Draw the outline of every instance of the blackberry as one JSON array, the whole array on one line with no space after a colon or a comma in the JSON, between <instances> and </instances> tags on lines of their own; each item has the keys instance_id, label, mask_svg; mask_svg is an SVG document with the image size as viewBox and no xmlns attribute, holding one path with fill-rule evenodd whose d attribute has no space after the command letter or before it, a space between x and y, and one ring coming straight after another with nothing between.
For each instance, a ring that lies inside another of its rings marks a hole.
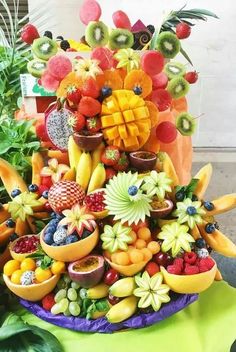
<instances>
[{"instance_id":1,"label":"blackberry","mask_svg":"<svg viewBox=\"0 0 236 352\"><path fill-rule=\"evenodd\" d=\"M60 41L58 40L62 41L65 39L61 36L57 36L56 39L56 40Z\"/></svg>"},{"instance_id":2,"label":"blackberry","mask_svg":"<svg viewBox=\"0 0 236 352\"><path fill-rule=\"evenodd\" d=\"M84 239L90 236L92 232L87 229L84 229L82 234L81 239Z\"/></svg>"},{"instance_id":3,"label":"blackberry","mask_svg":"<svg viewBox=\"0 0 236 352\"><path fill-rule=\"evenodd\" d=\"M46 37L51 38L49 39L53 39L53 37L52 32L47 30L48 31L45 31L43 36Z\"/></svg>"},{"instance_id":4,"label":"blackberry","mask_svg":"<svg viewBox=\"0 0 236 352\"><path fill-rule=\"evenodd\" d=\"M61 49L65 51L70 48L70 45L68 41L66 40L62 40L60 44Z\"/></svg>"}]
</instances>

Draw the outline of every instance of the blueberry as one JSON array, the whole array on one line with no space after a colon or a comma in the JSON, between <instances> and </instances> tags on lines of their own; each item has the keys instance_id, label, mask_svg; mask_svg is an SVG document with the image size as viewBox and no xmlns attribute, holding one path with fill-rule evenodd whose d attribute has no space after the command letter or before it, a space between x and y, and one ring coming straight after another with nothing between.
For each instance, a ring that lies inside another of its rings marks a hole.
<instances>
[{"instance_id":1,"label":"blueberry","mask_svg":"<svg viewBox=\"0 0 236 352\"><path fill-rule=\"evenodd\" d=\"M214 204L209 201L205 201L203 204L206 210L211 211L214 209Z\"/></svg>"},{"instance_id":2,"label":"blueberry","mask_svg":"<svg viewBox=\"0 0 236 352\"><path fill-rule=\"evenodd\" d=\"M19 236L15 233L11 234L9 237L9 241L11 242L18 238Z\"/></svg>"},{"instance_id":3,"label":"blueberry","mask_svg":"<svg viewBox=\"0 0 236 352\"><path fill-rule=\"evenodd\" d=\"M183 201L185 197L185 193L182 191L178 191L175 196L176 201L181 202Z\"/></svg>"},{"instance_id":4,"label":"blueberry","mask_svg":"<svg viewBox=\"0 0 236 352\"><path fill-rule=\"evenodd\" d=\"M19 195L21 194L21 193L20 189L13 189L11 193L11 197L14 198Z\"/></svg>"},{"instance_id":5,"label":"blueberry","mask_svg":"<svg viewBox=\"0 0 236 352\"><path fill-rule=\"evenodd\" d=\"M48 225L45 231L45 234L49 233L52 234L56 231L57 225Z\"/></svg>"},{"instance_id":6,"label":"blueberry","mask_svg":"<svg viewBox=\"0 0 236 352\"><path fill-rule=\"evenodd\" d=\"M48 190L47 190L43 192L42 195L43 198L48 199L48 192L49 194Z\"/></svg>"},{"instance_id":7,"label":"blueberry","mask_svg":"<svg viewBox=\"0 0 236 352\"><path fill-rule=\"evenodd\" d=\"M47 232L49 233L45 233L44 238L45 243L49 245L53 245L53 241L54 243L53 238L53 233Z\"/></svg>"},{"instance_id":8,"label":"blueberry","mask_svg":"<svg viewBox=\"0 0 236 352\"><path fill-rule=\"evenodd\" d=\"M186 213L191 216L192 216L198 213L197 212L197 211L195 207L193 206L189 206L188 208L187 206Z\"/></svg>"},{"instance_id":9,"label":"blueberry","mask_svg":"<svg viewBox=\"0 0 236 352\"><path fill-rule=\"evenodd\" d=\"M9 218L6 222L6 226L10 228L14 228L15 227L15 223L12 218Z\"/></svg>"},{"instance_id":10,"label":"blueberry","mask_svg":"<svg viewBox=\"0 0 236 352\"><path fill-rule=\"evenodd\" d=\"M205 231L209 234L212 234L216 229L215 224L211 223L207 223L205 227Z\"/></svg>"},{"instance_id":11,"label":"blueberry","mask_svg":"<svg viewBox=\"0 0 236 352\"><path fill-rule=\"evenodd\" d=\"M102 86L101 93L102 97L104 98L109 97L112 93L112 89L110 87L104 86L103 88Z\"/></svg>"},{"instance_id":12,"label":"blueberry","mask_svg":"<svg viewBox=\"0 0 236 352\"><path fill-rule=\"evenodd\" d=\"M134 186L130 186L128 189L128 194L131 196L135 196L137 194L138 190L138 188L137 187L133 185Z\"/></svg>"},{"instance_id":13,"label":"blueberry","mask_svg":"<svg viewBox=\"0 0 236 352\"><path fill-rule=\"evenodd\" d=\"M54 242L50 245L54 246L58 246L60 245Z\"/></svg>"},{"instance_id":14,"label":"blueberry","mask_svg":"<svg viewBox=\"0 0 236 352\"><path fill-rule=\"evenodd\" d=\"M74 243L78 241L78 236L77 236L73 234L72 234L68 236L67 235L65 242L65 244L69 244Z\"/></svg>"},{"instance_id":15,"label":"blueberry","mask_svg":"<svg viewBox=\"0 0 236 352\"><path fill-rule=\"evenodd\" d=\"M58 219L54 219L50 220L50 221L48 225L53 227L58 225L59 221Z\"/></svg>"},{"instance_id":16,"label":"blueberry","mask_svg":"<svg viewBox=\"0 0 236 352\"><path fill-rule=\"evenodd\" d=\"M61 220L65 217L61 214L56 214L56 218L59 220Z\"/></svg>"},{"instance_id":17,"label":"blueberry","mask_svg":"<svg viewBox=\"0 0 236 352\"><path fill-rule=\"evenodd\" d=\"M38 190L38 186L35 184L31 184L28 186L28 190L31 192L37 192Z\"/></svg>"},{"instance_id":18,"label":"blueberry","mask_svg":"<svg viewBox=\"0 0 236 352\"><path fill-rule=\"evenodd\" d=\"M91 235L92 232L87 229L84 229L82 234L81 239L87 238L87 237Z\"/></svg>"},{"instance_id":19,"label":"blueberry","mask_svg":"<svg viewBox=\"0 0 236 352\"><path fill-rule=\"evenodd\" d=\"M137 95L141 95L142 93L142 88L138 86L136 86L135 88L134 86L133 92Z\"/></svg>"},{"instance_id":20,"label":"blueberry","mask_svg":"<svg viewBox=\"0 0 236 352\"><path fill-rule=\"evenodd\" d=\"M202 238L200 238L195 241L197 242L195 242L197 247L200 248L205 248L206 247L206 243L204 239Z\"/></svg>"},{"instance_id":21,"label":"blueberry","mask_svg":"<svg viewBox=\"0 0 236 352\"><path fill-rule=\"evenodd\" d=\"M53 212L50 214L50 217L54 219L55 218L57 217L57 213Z\"/></svg>"},{"instance_id":22,"label":"blueberry","mask_svg":"<svg viewBox=\"0 0 236 352\"><path fill-rule=\"evenodd\" d=\"M192 201L198 201L198 197L194 194L192 196Z\"/></svg>"}]
</instances>

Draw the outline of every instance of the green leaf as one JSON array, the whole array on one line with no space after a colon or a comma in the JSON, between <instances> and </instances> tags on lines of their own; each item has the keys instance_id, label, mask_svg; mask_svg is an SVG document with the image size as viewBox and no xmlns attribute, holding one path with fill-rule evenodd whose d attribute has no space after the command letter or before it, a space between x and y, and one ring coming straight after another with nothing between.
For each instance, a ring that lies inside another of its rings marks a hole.
<instances>
[{"instance_id":1,"label":"green leaf","mask_svg":"<svg viewBox=\"0 0 236 352\"><path fill-rule=\"evenodd\" d=\"M220 18L214 13L208 10L204 9L200 9L196 8L197 9L190 9L189 11L193 13L198 13L211 17L218 19Z\"/></svg>"},{"instance_id":2,"label":"green leaf","mask_svg":"<svg viewBox=\"0 0 236 352\"><path fill-rule=\"evenodd\" d=\"M193 66L193 64L190 58L186 52L183 48L182 45L180 51L181 53L189 63Z\"/></svg>"},{"instance_id":3,"label":"green leaf","mask_svg":"<svg viewBox=\"0 0 236 352\"><path fill-rule=\"evenodd\" d=\"M46 255L43 257L43 260L40 266L41 268L45 270L46 269L47 269L52 265L53 259Z\"/></svg>"},{"instance_id":4,"label":"green leaf","mask_svg":"<svg viewBox=\"0 0 236 352\"><path fill-rule=\"evenodd\" d=\"M188 186L187 187L186 191L189 192L195 193L194 192L195 190L199 181L199 179L195 179L193 178L190 182Z\"/></svg>"},{"instance_id":5,"label":"green leaf","mask_svg":"<svg viewBox=\"0 0 236 352\"><path fill-rule=\"evenodd\" d=\"M103 312L109 309L109 307L108 303L106 299L102 299L104 300L100 300L95 303L96 309L97 311L102 312Z\"/></svg>"}]
</instances>

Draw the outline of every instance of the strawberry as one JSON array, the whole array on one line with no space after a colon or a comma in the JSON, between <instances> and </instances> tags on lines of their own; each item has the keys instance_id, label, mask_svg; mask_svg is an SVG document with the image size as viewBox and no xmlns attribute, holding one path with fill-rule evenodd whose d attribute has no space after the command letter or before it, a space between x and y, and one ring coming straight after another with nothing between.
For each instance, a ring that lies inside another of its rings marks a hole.
<instances>
[{"instance_id":1,"label":"strawberry","mask_svg":"<svg viewBox=\"0 0 236 352\"><path fill-rule=\"evenodd\" d=\"M178 265L168 265L167 268L168 273L176 275L180 275L181 273L181 267Z\"/></svg>"},{"instance_id":2,"label":"strawberry","mask_svg":"<svg viewBox=\"0 0 236 352\"><path fill-rule=\"evenodd\" d=\"M54 293L50 293L48 294L43 298L41 302L42 304L42 306L45 310L50 311L52 307L55 303L55 298L54 300L55 295Z\"/></svg>"},{"instance_id":3,"label":"strawberry","mask_svg":"<svg viewBox=\"0 0 236 352\"><path fill-rule=\"evenodd\" d=\"M84 115L83 115L78 112L74 112L74 117L75 115L73 122L73 127L74 131L78 132L84 128L86 123L86 119L85 119Z\"/></svg>"},{"instance_id":4,"label":"strawberry","mask_svg":"<svg viewBox=\"0 0 236 352\"><path fill-rule=\"evenodd\" d=\"M113 178L117 173L113 168L109 167L107 168L106 169L106 182Z\"/></svg>"},{"instance_id":5,"label":"strawberry","mask_svg":"<svg viewBox=\"0 0 236 352\"><path fill-rule=\"evenodd\" d=\"M67 99L71 101L72 103L77 104L80 102L81 97L81 93L80 89L74 86L73 86L69 88L68 87L67 94Z\"/></svg>"},{"instance_id":6,"label":"strawberry","mask_svg":"<svg viewBox=\"0 0 236 352\"><path fill-rule=\"evenodd\" d=\"M194 252L186 252L184 255L184 261L189 264L193 264L195 263L197 258L197 254Z\"/></svg>"},{"instance_id":7,"label":"strawberry","mask_svg":"<svg viewBox=\"0 0 236 352\"><path fill-rule=\"evenodd\" d=\"M41 141L48 142L49 140L49 138L46 130L45 125L44 123L39 123L41 124L37 124L35 130L37 136Z\"/></svg>"},{"instance_id":8,"label":"strawberry","mask_svg":"<svg viewBox=\"0 0 236 352\"><path fill-rule=\"evenodd\" d=\"M48 190L52 185L52 183L51 176L41 176L41 185L47 186Z\"/></svg>"},{"instance_id":9,"label":"strawberry","mask_svg":"<svg viewBox=\"0 0 236 352\"><path fill-rule=\"evenodd\" d=\"M34 25L30 24L27 24L22 28L21 33L21 37L22 41L28 44L32 44L34 40L40 37L37 29Z\"/></svg>"},{"instance_id":10,"label":"strawberry","mask_svg":"<svg viewBox=\"0 0 236 352\"><path fill-rule=\"evenodd\" d=\"M129 164L129 160L126 154L123 152L120 157L120 158L116 164L114 165L114 169L118 171L125 171L127 168Z\"/></svg>"},{"instance_id":11,"label":"strawberry","mask_svg":"<svg viewBox=\"0 0 236 352\"><path fill-rule=\"evenodd\" d=\"M101 160L105 165L110 166L114 166L118 161L120 157L120 153L118 148L115 146L110 146L106 147L101 157Z\"/></svg>"},{"instance_id":12,"label":"strawberry","mask_svg":"<svg viewBox=\"0 0 236 352\"><path fill-rule=\"evenodd\" d=\"M84 83L81 90L82 95L85 96L91 97L96 99L97 98L98 98L100 94L100 90L98 85L96 81L91 77L84 82Z\"/></svg>"},{"instance_id":13,"label":"strawberry","mask_svg":"<svg viewBox=\"0 0 236 352\"><path fill-rule=\"evenodd\" d=\"M40 197L43 193L44 192L49 190L49 187L46 185L41 185L43 184L39 185L38 190L37 192Z\"/></svg>"},{"instance_id":14,"label":"strawberry","mask_svg":"<svg viewBox=\"0 0 236 352\"><path fill-rule=\"evenodd\" d=\"M184 77L190 84L194 84L198 79L198 73L195 71L190 71L192 72L187 72Z\"/></svg>"},{"instance_id":15,"label":"strawberry","mask_svg":"<svg viewBox=\"0 0 236 352\"><path fill-rule=\"evenodd\" d=\"M150 262L146 265L145 270L146 271L147 271L150 277L154 275L159 272L160 272L160 268L159 265L158 265L154 262Z\"/></svg>"},{"instance_id":16,"label":"strawberry","mask_svg":"<svg viewBox=\"0 0 236 352\"><path fill-rule=\"evenodd\" d=\"M95 116L100 113L101 109L101 105L98 101L91 97L82 97L79 104L78 108L78 112L88 117L92 117Z\"/></svg>"},{"instance_id":17,"label":"strawberry","mask_svg":"<svg viewBox=\"0 0 236 352\"><path fill-rule=\"evenodd\" d=\"M187 23L183 22L179 23L176 27L176 34L179 39L185 39L189 37L191 33L191 28Z\"/></svg>"},{"instance_id":18,"label":"strawberry","mask_svg":"<svg viewBox=\"0 0 236 352\"><path fill-rule=\"evenodd\" d=\"M89 131L93 133L94 133L98 132L101 128L101 122L100 118L96 117L90 117L88 118L87 118L86 122L86 126L88 130Z\"/></svg>"}]
</instances>

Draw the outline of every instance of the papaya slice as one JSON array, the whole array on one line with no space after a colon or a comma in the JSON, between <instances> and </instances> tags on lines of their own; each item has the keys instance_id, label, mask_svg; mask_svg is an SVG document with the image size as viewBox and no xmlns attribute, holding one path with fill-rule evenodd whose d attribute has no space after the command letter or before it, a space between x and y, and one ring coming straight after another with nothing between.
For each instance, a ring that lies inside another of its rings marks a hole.
<instances>
[{"instance_id":1,"label":"papaya slice","mask_svg":"<svg viewBox=\"0 0 236 352\"><path fill-rule=\"evenodd\" d=\"M37 219L41 220L44 219L48 218L49 216L48 212L35 212L33 215L34 218Z\"/></svg>"},{"instance_id":2,"label":"papaya slice","mask_svg":"<svg viewBox=\"0 0 236 352\"><path fill-rule=\"evenodd\" d=\"M12 190L17 189L18 189L22 192L24 192L28 190L26 184L23 179L18 173L8 162L1 158L0 159L0 177L9 196L11 195Z\"/></svg>"},{"instance_id":3,"label":"papaya slice","mask_svg":"<svg viewBox=\"0 0 236 352\"><path fill-rule=\"evenodd\" d=\"M11 257L10 252L8 247L7 245L4 251L0 256L0 270L1 272L5 264L8 260L10 260Z\"/></svg>"},{"instance_id":4,"label":"papaya slice","mask_svg":"<svg viewBox=\"0 0 236 352\"><path fill-rule=\"evenodd\" d=\"M165 172L169 178L171 178L173 182L172 182L171 186L174 187L180 184L179 182L180 182L176 171L172 161L167 152L159 152L157 156L156 170L159 172Z\"/></svg>"},{"instance_id":5,"label":"papaya slice","mask_svg":"<svg viewBox=\"0 0 236 352\"><path fill-rule=\"evenodd\" d=\"M32 184L36 184L38 187L41 183L41 178L40 173L42 169L44 166L44 161L42 155L38 152L34 152L31 159L32 167Z\"/></svg>"},{"instance_id":6,"label":"papaya slice","mask_svg":"<svg viewBox=\"0 0 236 352\"><path fill-rule=\"evenodd\" d=\"M203 199L205 193L210 182L210 181L212 174L213 168L212 170L212 165L209 163L199 170L199 171L194 177L194 179L198 179L199 180L196 188L194 192L194 193L200 200Z\"/></svg>"},{"instance_id":7,"label":"papaya slice","mask_svg":"<svg viewBox=\"0 0 236 352\"><path fill-rule=\"evenodd\" d=\"M200 238L201 238L200 232L196 224L193 229L190 230L190 233L194 239L195 240L199 239Z\"/></svg>"},{"instance_id":8,"label":"papaya slice","mask_svg":"<svg viewBox=\"0 0 236 352\"><path fill-rule=\"evenodd\" d=\"M234 208L236 208L236 193L232 193L234 194L228 194L218 198L218 199L212 201L211 203L213 203L214 207L214 209L210 211L205 210L206 212L206 216L213 216L224 213Z\"/></svg>"},{"instance_id":9,"label":"papaya slice","mask_svg":"<svg viewBox=\"0 0 236 352\"><path fill-rule=\"evenodd\" d=\"M15 228L10 228L6 226L6 222L5 222L1 224L0 225L0 246L1 246L7 243L8 241L9 236L15 232Z\"/></svg>"},{"instance_id":10,"label":"papaya slice","mask_svg":"<svg viewBox=\"0 0 236 352\"><path fill-rule=\"evenodd\" d=\"M37 231L34 218L31 216L27 216L26 221L27 219L27 223L31 232L31 234L35 234Z\"/></svg>"},{"instance_id":11,"label":"papaya slice","mask_svg":"<svg viewBox=\"0 0 236 352\"><path fill-rule=\"evenodd\" d=\"M58 150L48 150L48 158L51 159L55 158L57 159L59 164L64 164L69 165L69 160L68 153L66 152L62 152Z\"/></svg>"},{"instance_id":12,"label":"papaya slice","mask_svg":"<svg viewBox=\"0 0 236 352\"><path fill-rule=\"evenodd\" d=\"M10 214L8 211L8 204L4 204L0 209L0 223L4 222L5 221L12 216Z\"/></svg>"},{"instance_id":13,"label":"papaya slice","mask_svg":"<svg viewBox=\"0 0 236 352\"><path fill-rule=\"evenodd\" d=\"M147 141L142 148L142 150L151 152L158 153L160 149L160 144L156 136L156 129L155 127L150 130L150 134L148 139Z\"/></svg>"},{"instance_id":14,"label":"papaya slice","mask_svg":"<svg viewBox=\"0 0 236 352\"><path fill-rule=\"evenodd\" d=\"M23 236L29 233L30 231L29 232L29 227L27 221L24 221L19 218L17 218L16 222L15 233L19 236Z\"/></svg>"},{"instance_id":15,"label":"papaya slice","mask_svg":"<svg viewBox=\"0 0 236 352\"><path fill-rule=\"evenodd\" d=\"M43 206L47 203L47 199L46 199L42 197L41 197L38 199L41 203L42 204L34 207L32 207L35 213L36 212L40 212L45 210L45 206Z\"/></svg>"}]
</instances>

